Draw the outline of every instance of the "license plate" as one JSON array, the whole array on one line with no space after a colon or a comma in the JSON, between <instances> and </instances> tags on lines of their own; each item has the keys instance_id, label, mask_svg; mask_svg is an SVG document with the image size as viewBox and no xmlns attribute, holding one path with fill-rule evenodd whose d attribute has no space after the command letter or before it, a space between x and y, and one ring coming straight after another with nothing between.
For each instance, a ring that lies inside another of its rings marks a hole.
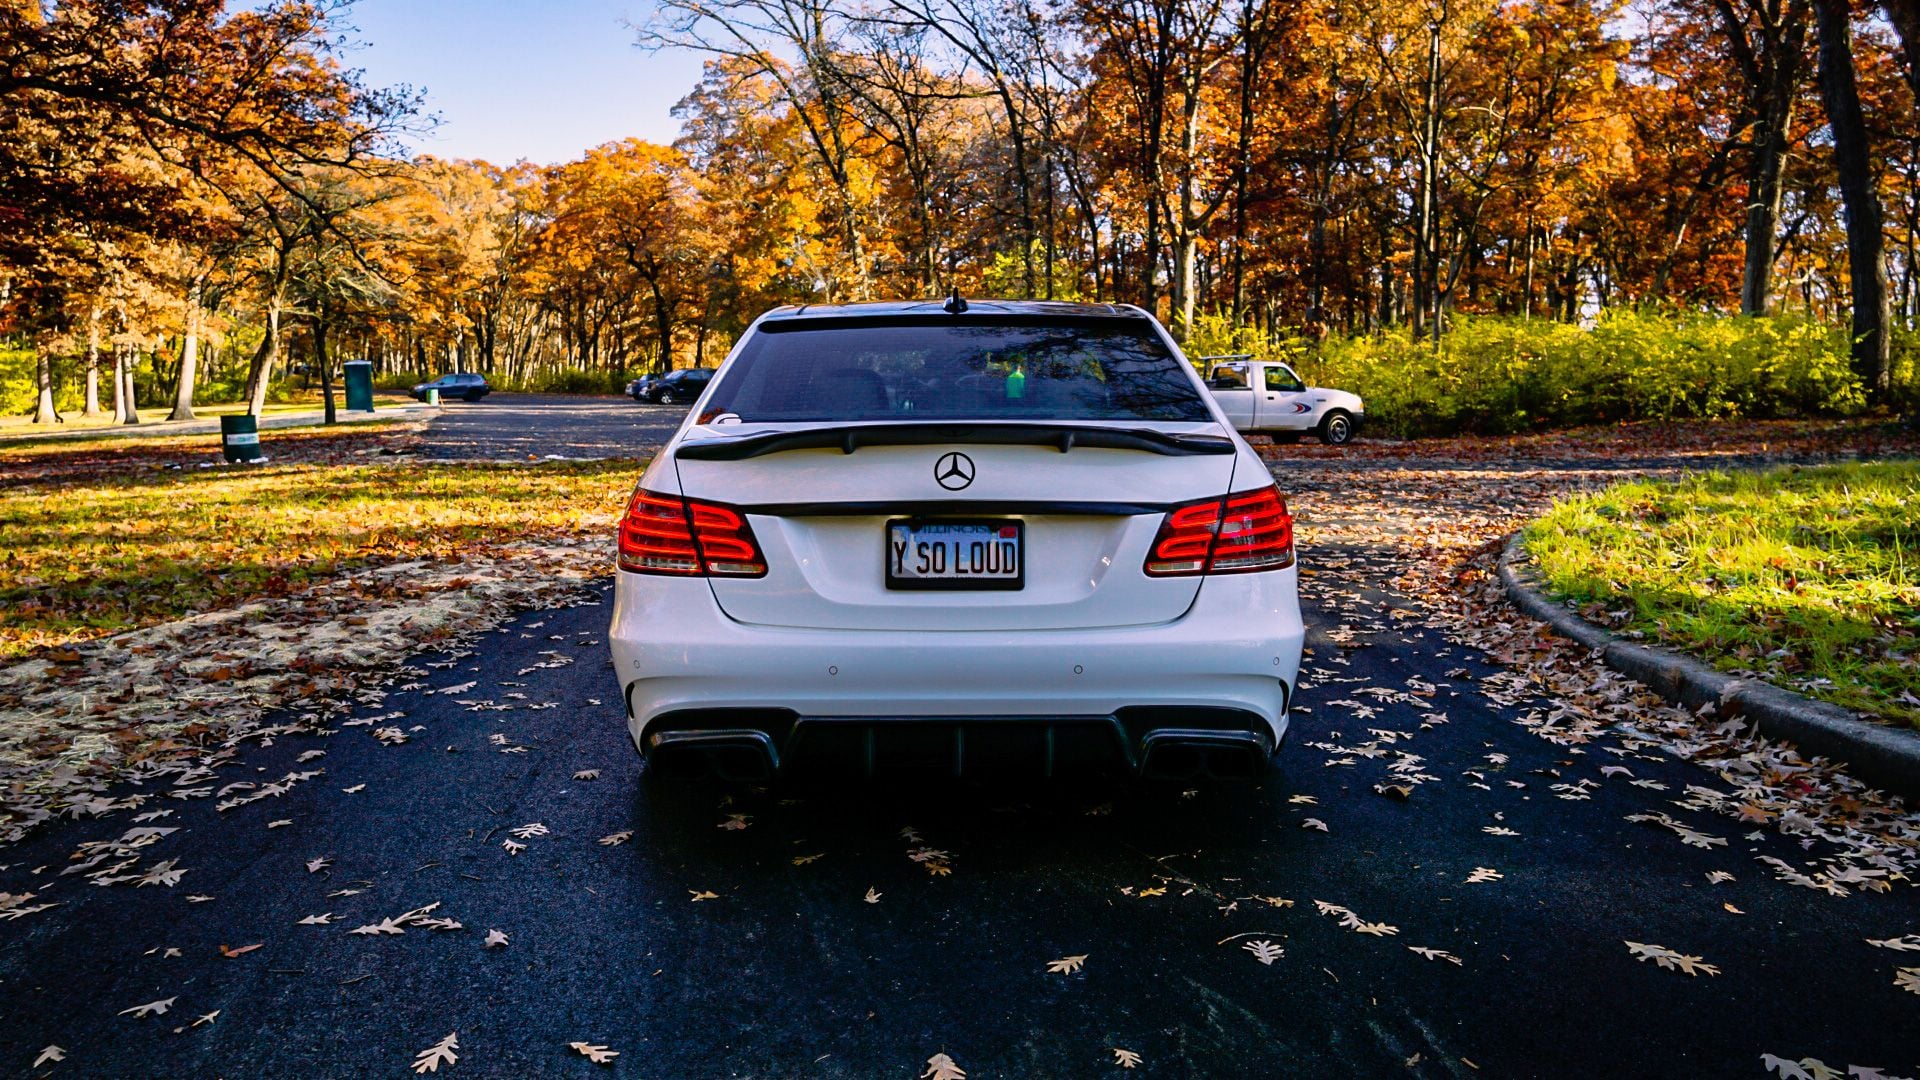
<instances>
[{"instance_id":1,"label":"license plate","mask_svg":"<svg viewBox=\"0 0 1920 1080\"><path fill-rule=\"evenodd\" d=\"M1018 521L893 520L887 525L886 582L889 589L1017 590L1023 587L1023 524Z\"/></svg>"}]
</instances>

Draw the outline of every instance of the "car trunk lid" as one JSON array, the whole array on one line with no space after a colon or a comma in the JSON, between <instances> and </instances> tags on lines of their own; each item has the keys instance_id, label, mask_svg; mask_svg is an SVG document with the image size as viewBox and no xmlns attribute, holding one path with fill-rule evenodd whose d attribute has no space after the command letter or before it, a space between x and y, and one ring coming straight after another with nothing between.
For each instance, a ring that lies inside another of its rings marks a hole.
<instances>
[{"instance_id":1,"label":"car trunk lid","mask_svg":"<svg viewBox=\"0 0 1920 1080\"><path fill-rule=\"evenodd\" d=\"M685 498L729 504L745 512L769 564L765 578L709 580L725 614L743 622L772 626L890 630L1064 629L1149 624L1177 619L1192 605L1201 578L1148 578L1141 565L1169 506L1229 492L1235 460L1232 444L1212 424L1152 428L1086 424L790 425L734 430L724 427L692 428L675 455L675 472ZM1017 524L1022 550L1019 588L889 588L889 523L906 521Z\"/></svg>"}]
</instances>

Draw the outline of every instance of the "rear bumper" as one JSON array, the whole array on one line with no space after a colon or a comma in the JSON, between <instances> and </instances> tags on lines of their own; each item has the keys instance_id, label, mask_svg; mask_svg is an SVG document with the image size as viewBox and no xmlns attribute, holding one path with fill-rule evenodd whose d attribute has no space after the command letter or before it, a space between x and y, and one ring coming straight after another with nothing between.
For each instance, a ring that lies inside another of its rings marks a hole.
<instances>
[{"instance_id":1,"label":"rear bumper","mask_svg":"<svg viewBox=\"0 0 1920 1080\"><path fill-rule=\"evenodd\" d=\"M862 779L901 774L1028 776L1045 779L1075 773L1135 775L1167 779L1257 777L1276 748L1267 723L1253 713L1229 709L1147 707L1108 716L1014 717L810 717L779 709L691 709L660 714L649 726L640 747L654 768L666 774L693 777L714 774L730 780L756 781L782 774Z\"/></svg>"},{"instance_id":2,"label":"rear bumper","mask_svg":"<svg viewBox=\"0 0 1920 1080\"><path fill-rule=\"evenodd\" d=\"M1210 578L1184 617L1148 626L1042 631L870 631L773 627L739 623L722 613L705 581L620 573L609 639L635 745L664 768L677 762L743 778L789 770L868 773L905 767L964 773L999 762L1045 775L1087 763L1108 771L1174 776L1251 772L1285 737L1303 638L1293 571Z\"/></svg>"}]
</instances>

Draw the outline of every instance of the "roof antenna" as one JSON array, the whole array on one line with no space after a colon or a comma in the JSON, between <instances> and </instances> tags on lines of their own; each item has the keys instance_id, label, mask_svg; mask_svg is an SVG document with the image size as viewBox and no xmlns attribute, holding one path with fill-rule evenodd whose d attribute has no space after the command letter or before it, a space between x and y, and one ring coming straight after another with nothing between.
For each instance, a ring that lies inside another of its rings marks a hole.
<instances>
[{"instance_id":1,"label":"roof antenna","mask_svg":"<svg viewBox=\"0 0 1920 1080\"><path fill-rule=\"evenodd\" d=\"M959 314L968 311L967 301L961 296L956 283L953 287L949 297L943 306L943 310L950 314Z\"/></svg>"}]
</instances>

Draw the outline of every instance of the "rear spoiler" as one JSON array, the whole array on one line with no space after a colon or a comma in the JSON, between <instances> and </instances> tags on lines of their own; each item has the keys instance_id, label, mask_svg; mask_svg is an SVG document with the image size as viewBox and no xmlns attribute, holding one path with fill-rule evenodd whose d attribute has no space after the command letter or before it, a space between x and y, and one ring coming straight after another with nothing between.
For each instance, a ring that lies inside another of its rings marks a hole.
<instances>
[{"instance_id":1,"label":"rear spoiler","mask_svg":"<svg viewBox=\"0 0 1920 1080\"><path fill-rule=\"evenodd\" d=\"M694 460L741 460L793 450L836 448L849 455L864 446L904 446L960 443L1051 446L1065 454L1075 447L1135 450L1167 456L1225 455L1235 453L1232 441L1222 436L1170 434L1149 429L1038 423L963 423L907 422L762 433L740 437L686 442L677 447L676 457Z\"/></svg>"}]
</instances>

